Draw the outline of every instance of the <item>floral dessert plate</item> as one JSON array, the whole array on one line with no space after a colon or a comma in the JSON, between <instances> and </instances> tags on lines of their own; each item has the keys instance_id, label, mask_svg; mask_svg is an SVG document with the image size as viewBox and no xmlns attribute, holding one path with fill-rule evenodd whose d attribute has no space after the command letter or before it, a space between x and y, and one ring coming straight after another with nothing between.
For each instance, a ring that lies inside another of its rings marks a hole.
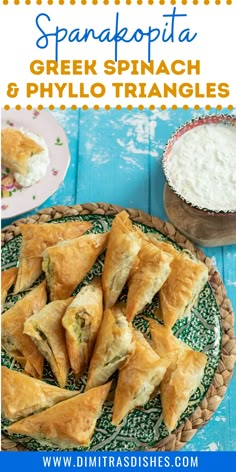
<instances>
[{"instance_id":1,"label":"floral dessert plate","mask_svg":"<svg viewBox=\"0 0 236 472\"><path fill-rule=\"evenodd\" d=\"M50 112L46 111L30 110L23 109L19 110L9 109L11 110L2 110L1 121L1 128L9 127L21 129L40 135L44 140L48 148L50 161L46 174L43 178L36 183L28 187L21 187L15 183L12 175L8 169L2 166L1 177L1 213L3 219L10 218L20 214L31 210L40 205L55 192L63 181L70 161L70 154L66 136L64 131L57 122Z\"/></svg>"},{"instance_id":2,"label":"floral dessert plate","mask_svg":"<svg viewBox=\"0 0 236 472\"><path fill-rule=\"evenodd\" d=\"M161 401L159 395L153 396L143 407L135 408L125 417L118 427L112 425L113 398L116 382L116 374L114 374L112 388L108 398L104 405L102 414L98 421L89 449L93 451L148 450L158 447L158 443L169 435L163 421ZM173 329L175 335L194 349L205 352L208 358L203 378L198 388L191 397L187 408L178 422L178 427L195 411L206 394L213 380L219 361L222 341L221 318L220 312L211 286L208 282L201 292L197 302L191 312L191 316L178 320ZM102 233L110 229L114 217L106 215L81 215L62 218L57 222L77 220L89 221L94 225L89 232ZM6 243L2 249L2 270L17 265L21 240L21 236L17 236ZM149 336L149 318L155 319L155 313L158 306L158 298L156 295L151 304L147 305L143 312L135 317L133 323L136 329ZM8 436L18 443L22 444L30 450L53 450L47 443L40 443L34 439L18 435ZM104 257L102 254L97 260L91 270L76 291L95 277L102 274ZM76 381L73 374L69 374L67 388L83 392L86 385L87 375L86 373ZM20 366L4 352L2 352L2 364L15 370L22 370ZM158 234L160 239L168 240L166 236L149 226L139 223L134 223L145 233L150 232ZM48 365L45 366L43 380L56 386L56 382ZM24 294L17 295L9 294L6 300L5 310L9 308ZM8 435L6 428L8 424L7 420L3 418L2 423L3 434ZM127 292L123 291L121 295L121 300L125 301ZM170 240L176 249L182 250L177 244ZM60 450L55 446L54 450ZM81 448L77 450L85 450Z\"/></svg>"}]
</instances>

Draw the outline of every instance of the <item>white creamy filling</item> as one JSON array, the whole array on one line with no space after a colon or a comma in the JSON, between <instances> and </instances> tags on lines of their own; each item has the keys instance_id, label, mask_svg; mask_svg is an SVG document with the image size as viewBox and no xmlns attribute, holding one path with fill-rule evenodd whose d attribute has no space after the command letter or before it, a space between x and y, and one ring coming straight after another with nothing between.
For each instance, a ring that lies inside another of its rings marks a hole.
<instances>
[{"instance_id":1,"label":"white creamy filling","mask_svg":"<svg viewBox=\"0 0 236 472\"><path fill-rule=\"evenodd\" d=\"M200 125L182 135L176 142L171 150L166 162L166 167L167 175L171 184L179 194L189 202L201 208L205 208L215 211L223 211L236 209L236 127L219 123L211 123L203 125Z\"/></svg>"},{"instance_id":2,"label":"white creamy filling","mask_svg":"<svg viewBox=\"0 0 236 472\"><path fill-rule=\"evenodd\" d=\"M45 176L50 161L49 156L48 148L43 138L33 133L26 131L23 129L19 129L22 133L32 139L44 149L41 153L35 154L29 159L28 164L27 174L23 175L17 172L14 173L15 180L23 187L27 187L34 184L40 180L41 178Z\"/></svg>"}]
</instances>

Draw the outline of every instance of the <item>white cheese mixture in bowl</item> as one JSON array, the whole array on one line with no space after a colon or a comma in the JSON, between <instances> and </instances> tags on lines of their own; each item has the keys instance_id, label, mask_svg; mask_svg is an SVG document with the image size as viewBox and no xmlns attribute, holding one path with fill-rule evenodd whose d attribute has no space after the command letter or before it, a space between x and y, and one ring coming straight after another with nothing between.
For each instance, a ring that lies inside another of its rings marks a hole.
<instances>
[{"instance_id":1,"label":"white cheese mixture in bowl","mask_svg":"<svg viewBox=\"0 0 236 472\"><path fill-rule=\"evenodd\" d=\"M50 161L48 148L44 139L40 136L31 132L27 131L20 127L19 131L33 140L40 146L42 147L43 151L39 153L35 154L29 159L27 172L26 176L17 172L14 172L14 176L16 181L23 187L27 187L32 185L39 181L43 177L45 176Z\"/></svg>"},{"instance_id":2,"label":"white cheese mixture in bowl","mask_svg":"<svg viewBox=\"0 0 236 472\"><path fill-rule=\"evenodd\" d=\"M212 115L207 118L205 117L193 121L177 131L167 144L163 159L163 168L168 183L178 196L194 207L212 212L220 212L227 213L236 211L236 118L231 116L228 120L224 115Z\"/></svg>"}]
</instances>

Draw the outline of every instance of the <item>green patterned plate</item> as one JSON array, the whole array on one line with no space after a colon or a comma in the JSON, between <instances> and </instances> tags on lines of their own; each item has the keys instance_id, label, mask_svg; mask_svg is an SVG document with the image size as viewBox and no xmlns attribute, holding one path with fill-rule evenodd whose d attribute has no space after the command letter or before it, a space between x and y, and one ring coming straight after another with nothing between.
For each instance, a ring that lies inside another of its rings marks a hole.
<instances>
[{"instance_id":1,"label":"green patterned plate","mask_svg":"<svg viewBox=\"0 0 236 472\"><path fill-rule=\"evenodd\" d=\"M113 402L109 400L105 403L102 415L98 421L95 432L89 449L93 451L146 450L157 447L158 442L168 436L168 432L163 422L161 403L159 394L142 407L135 409L129 413L118 427L114 427L111 423ZM200 403L212 382L220 357L222 335L221 330L221 317L211 286L207 283L199 296L197 303L191 312L191 317L183 319L177 322L174 328L175 335L196 350L203 351L209 356L202 381L198 389L191 397L187 408L180 418L178 427L191 415ZM2 249L2 270L6 269L17 264L21 239L21 235L8 242ZM93 225L92 232L101 233L110 229L113 217L111 216L87 215L75 217L65 217L56 221L82 220L91 221ZM158 304L158 297L155 297L152 303L148 305L141 315L136 316L133 323L136 328L148 335L149 326L147 318L154 318L154 312ZM35 440L14 434L13 439L21 443L30 450L52 450L47 444L41 444ZM94 265L81 286L96 276L101 274L103 266L103 256L101 256ZM67 387L82 392L86 384L86 374L76 383L72 374L70 374ZM18 370L22 370L17 363L2 352L2 363L8 367ZM50 369L46 364L44 372L44 380L55 385L56 383ZM6 309L16 302L19 297L9 293L6 302ZM157 233L157 231L145 225L137 224L143 231ZM4 434L8 435L5 429L8 423L4 418L2 422ZM167 239L163 234L158 233L163 240ZM120 298L125 299L126 295L124 292ZM176 248L181 250L175 243L171 241ZM61 450L55 447L53 450Z\"/></svg>"}]
</instances>

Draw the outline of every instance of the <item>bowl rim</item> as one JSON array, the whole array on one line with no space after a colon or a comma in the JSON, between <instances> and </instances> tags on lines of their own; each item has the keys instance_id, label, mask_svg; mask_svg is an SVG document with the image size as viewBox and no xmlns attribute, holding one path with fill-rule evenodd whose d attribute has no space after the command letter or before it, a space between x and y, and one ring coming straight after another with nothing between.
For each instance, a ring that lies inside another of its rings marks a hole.
<instances>
[{"instance_id":1,"label":"bowl rim","mask_svg":"<svg viewBox=\"0 0 236 472\"><path fill-rule=\"evenodd\" d=\"M226 126L229 122L231 125L236 127L236 115L234 114L221 113L217 114L207 114L192 118L179 126L175 130L171 135L166 143L163 151L161 160L162 164L162 168L168 185L175 194L183 201L187 204L199 211L202 211L208 214L215 215L226 215L230 214L232 215L236 213L236 209L222 210L215 210L197 205L188 200L178 192L171 182L168 176L167 167L166 163L169 155L170 151L177 140L186 132L194 128L205 124L218 123L224 123Z\"/></svg>"}]
</instances>

